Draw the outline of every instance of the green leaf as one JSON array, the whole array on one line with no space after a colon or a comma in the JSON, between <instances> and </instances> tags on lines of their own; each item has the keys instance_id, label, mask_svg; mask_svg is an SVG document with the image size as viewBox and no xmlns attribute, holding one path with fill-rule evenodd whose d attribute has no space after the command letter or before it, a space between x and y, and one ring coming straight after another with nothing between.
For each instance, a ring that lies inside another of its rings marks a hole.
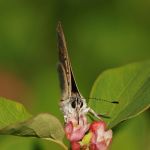
<instances>
[{"instance_id":1,"label":"green leaf","mask_svg":"<svg viewBox=\"0 0 150 150\"><path fill-rule=\"evenodd\" d=\"M9 125L12 124L23 121L31 117L31 114L28 113L22 104L3 98L0 98L0 129Z\"/></svg>"},{"instance_id":2,"label":"green leaf","mask_svg":"<svg viewBox=\"0 0 150 150\"><path fill-rule=\"evenodd\" d=\"M0 132L0 134L6 134L20 136L35 137L49 139L58 140L62 141L64 134L63 128L58 119L50 114L46 113L42 113L26 121L12 125L9 126L1 129Z\"/></svg>"},{"instance_id":3,"label":"green leaf","mask_svg":"<svg viewBox=\"0 0 150 150\"><path fill-rule=\"evenodd\" d=\"M119 131L118 129L116 133L114 129L114 136L113 141L111 145L110 150L149 150L150 146L150 136L149 132L148 132L150 128L149 127L150 122L149 115L149 111L145 112L141 114L137 117L134 118L130 120L126 123L122 124L119 126ZM125 142L127 143L129 144L125 144ZM136 136L139 135L141 136Z\"/></svg>"},{"instance_id":4,"label":"green leaf","mask_svg":"<svg viewBox=\"0 0 150 150\"><path fill-rule=\"evenodd\" d=\"M129 64L122 67L117 68L108 70L103 72L97 79L94 84L90 95L91 98L103 99L105 100L114 101L114 100L119 102L119 104L115 104L109 103L104 101L91 99L89 102L89 106L95 110L98 113L110 116L110 119L104 119L107 123L109 128L111 128L115 126L119 123L123 121L136 116L145 110L150 107L150 61L145 61L145 62Z\"/></svg>"},{"instance_id":5,"label":"green leaf","mask_svg":"<svg viewBox=\"0 0 150 150\"><path fill-rule=\"evenodd\" d=\"M30 137L36 137L41 138L55 142L59 144L65 149L67 149L66 148L62 141L64 136L64 130L61 124L57 118L52 115L47 113L43 113L38 115L34 117L31 117L31 116L25 109L22 105L16 102L15 102L1 98L0 101L0 134L7 135L12 135Z\"/></svg>"}]
</instances>

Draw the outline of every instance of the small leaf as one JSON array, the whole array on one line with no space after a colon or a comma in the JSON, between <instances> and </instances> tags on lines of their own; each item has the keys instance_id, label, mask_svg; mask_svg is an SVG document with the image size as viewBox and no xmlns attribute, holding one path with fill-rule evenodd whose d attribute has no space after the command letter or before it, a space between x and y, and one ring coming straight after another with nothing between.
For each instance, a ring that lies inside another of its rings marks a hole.
<instances>
[{"instance_id":1,"label":"small leaf","mask_svg":"<svg viewBox=\"0 0 150 150\"><path fill-rule=\"evenodd\" d=\"M111 101L118 101L119 103L120 104L115 104L104 102L106 101L90 100L89 102L89 106L94 109L97 113L101 113L110 116L110 119L104 119L107 123L110 129L116 125L122 121L123 121L138 115L146 109L150 107L150 61L145 61L145 62L129 64L122 67L117 68L108 70L103 72L97 79L94 84L91 92L90 97L94 97Z\"/></svg>"},{"instance_id":2,"label":"small leaf","mask_svg":"<svg viewBox=\"0 0 150 150\"><path fill-rule=\"evenodd\" d=\"M52 115L47 113L43 113L33 117L26 111L22 104L12 101L2 98L0 98L0 134L7 135L23 136L28 137L36 137L41 138L52 141L59 144L60 145L65 149L67 149L63 143L62 141L64 136L64 130L61 124L57 118Z\"/></svg>"},{"instance_id":3,"label":"small leaf","mask_svg":"<svg viewBox=\"0 0 150 150\"><path fill-rule=\"evenodd\" d=\"M0 128L6 127L7 126L11 124L12 124L26 120L31 117L31 114L28 113L22 104L3 98L0 98Z\"/></svg>"},{"instance_id":4,"label":"small leaf","mask_svg":"<svg viewBox=\"0 0 150 150\"><path fill-rule=\"evenodd\" d=\"M49 139L58 140L62 141L63 137L64 137L64 133L63 128L61 124L58 119L50 114L46 113L42 113L24 122L19 123L3 128L0 130L0 134L6 134L20 136L35 137Z\"/></svg>"}]
</instances>

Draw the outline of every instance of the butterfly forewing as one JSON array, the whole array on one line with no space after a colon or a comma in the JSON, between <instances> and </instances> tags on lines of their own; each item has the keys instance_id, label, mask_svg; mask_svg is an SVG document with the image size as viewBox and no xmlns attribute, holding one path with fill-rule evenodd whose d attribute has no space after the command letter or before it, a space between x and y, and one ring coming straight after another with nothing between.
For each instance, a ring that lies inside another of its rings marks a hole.
<instances>
[{"instance_id":1,"label":"butterfly forewing","mask_svg":"<svg viewBox=\"0 0 150 150\"><path fill-rule=\"evenodd\" d=\"M58 41L59 57L59 62L58 69L60 81L61 90L62 94L62 100L66 100L68 98L72 97L72 95L76 94L80 96L79 89L78 91L77 85L75 81L74 76L73 74L71 65L67 50L67 48L65 38L62 27L61 28L61 23L58 23L57 30Z\"/></svg>"},{"instance_id":2,"label":"butterfly forewing","mask_svg":"<svg viewBox=\"0 0 150 150\"><path fill-rule=\"evenodd\" d=\"M68 99L71 95L71 76L68 57L66 44L65 39L62 28L60 22L57 27L58 44L59 54L59 59L58 70L60 82L61 90L61 96L62 96L61 100L63 100Z\"/></svg>"}]
</instances>

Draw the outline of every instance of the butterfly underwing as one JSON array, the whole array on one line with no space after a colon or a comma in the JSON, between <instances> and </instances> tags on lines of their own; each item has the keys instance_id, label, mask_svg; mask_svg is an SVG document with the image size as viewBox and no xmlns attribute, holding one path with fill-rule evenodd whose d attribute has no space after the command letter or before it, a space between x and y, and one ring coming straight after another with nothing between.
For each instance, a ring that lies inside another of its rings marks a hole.
<instances>
[{"instance_id":1,"label":"butterfly underwing","mask_svg":"<svg viewBox=\"0 0 150 150\"><path fill-rule=\"evenodd\" d=\"M60 22L59 21L57 28L58 47L59 53L59 58L58 71L60 83L61 90L61 94L60 107L64 115L64 119L66 123L67 122L72 118L74 118L78 120L81 115L85 115L89 112L93 114L95 116L100 119L98 115L90 108L87 105L86 100L81 94L77 86L73 73L70 60L69 57L66 44L64 33Z\"/></svg>"}]
</instances>

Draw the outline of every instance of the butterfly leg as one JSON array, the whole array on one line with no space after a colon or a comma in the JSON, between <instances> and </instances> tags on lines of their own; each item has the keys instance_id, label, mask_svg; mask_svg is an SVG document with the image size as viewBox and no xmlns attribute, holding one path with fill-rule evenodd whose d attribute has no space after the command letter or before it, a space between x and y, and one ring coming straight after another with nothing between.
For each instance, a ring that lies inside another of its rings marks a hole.
<instances>
[{"instance_id":1,"label":"butterfly leg","mask_svg":"<svg viewBox=\"0 0 150 150\"><path fill-rule=\"evenodd\" d=\"M90 108L89 110L89 114L90 113L96 117L97 119L102 120L102 119L94 110Z\"/></svg>"}]
</instances>

